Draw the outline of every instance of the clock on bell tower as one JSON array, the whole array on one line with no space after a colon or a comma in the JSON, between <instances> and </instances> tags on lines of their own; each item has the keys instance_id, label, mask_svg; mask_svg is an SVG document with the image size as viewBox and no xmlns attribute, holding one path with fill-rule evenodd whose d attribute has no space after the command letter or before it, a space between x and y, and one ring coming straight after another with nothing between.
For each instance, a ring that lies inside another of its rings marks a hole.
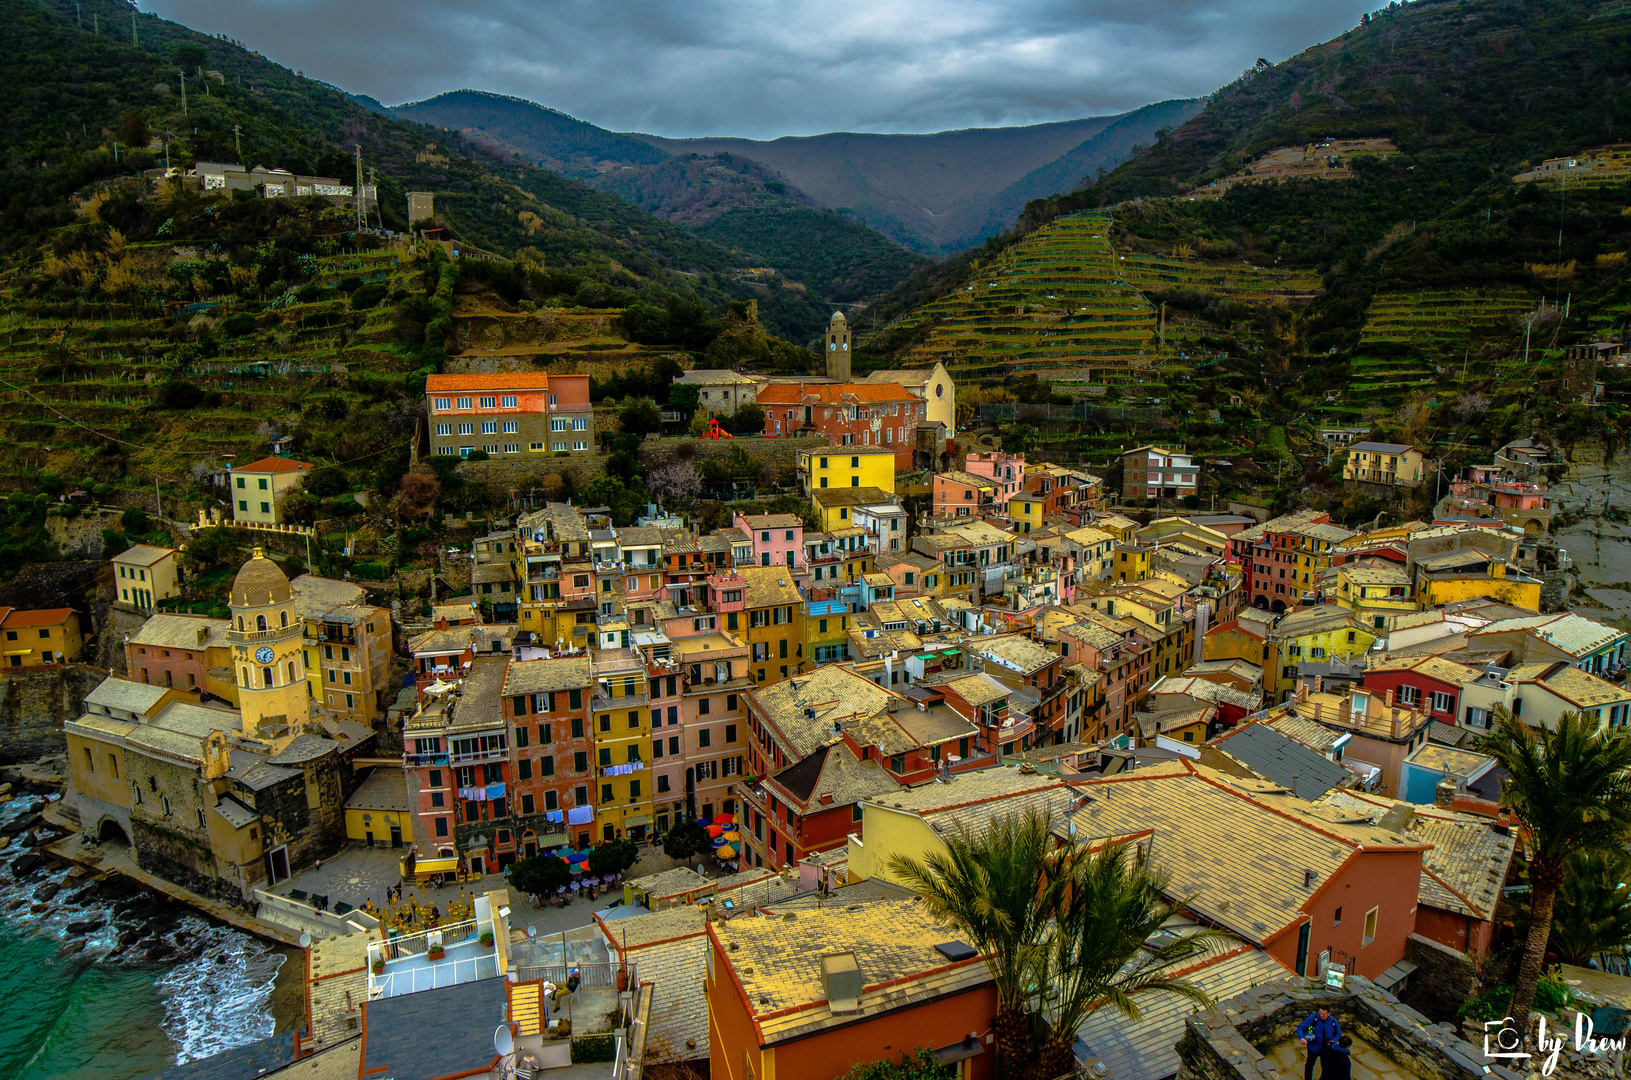
<instances>
[{"instance_id":1,"label":"clock on bell tower","mask_svg":"<svg viewBox=\"0 0 1631 1080\"><path fill-rule=\"evenodd\" d=\"M301 625L294 608L292 587L283 572L257 548L235 577L229 597L232 624L227 635L232 647L242 733L278 743L292 740L310 714L311 705L306 678Z\"/></svg>"}]
</instances>

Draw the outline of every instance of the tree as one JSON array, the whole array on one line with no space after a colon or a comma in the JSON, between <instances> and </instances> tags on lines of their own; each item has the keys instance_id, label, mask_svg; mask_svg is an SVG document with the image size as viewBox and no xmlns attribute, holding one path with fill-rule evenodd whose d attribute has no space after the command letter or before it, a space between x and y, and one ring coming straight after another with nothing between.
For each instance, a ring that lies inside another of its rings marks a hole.
<instances>
[{"instance_id":1,"label":"tree","mask_svg":"<svg viewBox=\"0 0 1631 1080\"><path fill-rule=\"evenodd\" d=\"M145 511L138 507L128 507L121 514L120 521L122 531L129 536L139 536L145 534L151 530L151 522Z\"/></svg>"},{"instance_id":2,"label":"tree","mask_svg":"<svg viewBox=\"0 0 1631 1080\"><path fill-rule=\"evenodd\" d=\"M289 493L278 505L284 520L297 524L310 525L316 521L322 501L310 491L298 489Z\"/></svg>"},{"instance_id":3,"label":"tree","mask_svg":"<svg viewBox=\"0 0 1631 1080\"><path fill-rule=\"evenodd\" d=\"M764 433L765 419L764 409L756 403L748 403L739 406L728 418L719 418L721 426L734 435L756 435Z\"/></svg>"},{"instance_id":4,"label":"tree","mask_svg":"<svg viewBox=\"0 0 1631 1080\"><path fill-rule=\"evenodd\" d=\"M680 384L671 386L668 393L668 407L670 411L688 416L696 411L700 404L699 390L696 385L684 384Z\"/></svg>"},{"instance_id":5,"label":"tree","mask_svg":"<svg viewBox=\"0 0 1631 1080\"><path fill-rule=\"evenodd\" d=\"M604 506L609 508L614 526L623 527L633 524L643 504L641 491L632 490L619 478L603 475L585 485L580 495L585 506Z\"/></svg>"},{"instance_id":6,"label":"tree","mask_svg":"<svg viewBox=\"0 0 1631 1080\"><path fill-rule=\"evenodd\" d=\"M662 423L661 413L654 402L647 397L628 401L619 412L619 422L622 433L643 436L660 432Z\"/></svg>"},{"instance_id":7,"label":"tree","mask_svg":"<svg viewBox=\"0 0 1631 1080\"><path fill-rule=\"evenodd\" d=\"M408 473L401 478L397 498L397 514L400 519L411 519L428 518L434 510L440 496L441 486L435 477L422 473Z\"/></svg>"},{"instance_id":8,"label":"tree","mask_svg":"<svg viewBox=\"0 0 1631 1080\"><path fill-rule=\"evenodd\" d=\"M175 62L183 69L189 71L201 68L208 62L208 55L206 51L201 45L194 43L187 43L178 46L175 50L174 55Z\"/></svg>"},{"instance_id":9,"label":"tree","mask_svg":"<svg viewBox=\"0 0 1631 1080\"><path fill-rule=\"evenodd\" d=\"M1155 993L1173 993L1202 1006L1211 1004L1205 993L1177 976L1183 961L1206 951L1211 944L1229 940L1228 934L1206 931L1156 938L1166 921L1186 905L1166 900L1167 879L1129 856L1133 849L1123 842L1069 861L1069 886L1061 901L1056 930L1041 952L1036 984L1054 989L1048 1034L1040 1051L1035 1075L1047 1079L1068 1074L1074 1066L1073 1044L1082 1021L1098 1010L1111 1005L1131 1019L1139 1019L1138 998Z\"/></svg>"},{"instance_id":10,"label":"tree","mask_svg":"<svg viewBox=\"0 0 1631 1080\"><path fill-rule=\"evenodd\" d=\"M1518 818L1530 857L1531 917L1514 987L1511 1015L1518 1031L1526 1032L1552 928L1554 906L1570 857L1593 853L1610 854L1631 840L1631 737L1574 713L1562 713L1553 729L1533 729L1504 709L1497 712L1497 728L1477 742L1510 775L1503 783L1503 804Z\"/></svg>"},{"instance_id":11,"label":"tree","mask_svg":"<svg viewBox=\"0 0 1631 1080\"><path fill-rule=\"evenodd\" d=\"M671 858L688 862L711 850L711 839L706 830L693 818L685 818L676 822L672 828L664 835L662 844L664 853Z\"/></svg>"},{"instance_id":12,"label":"tree","mask_svg":"<svg viewBox=\"0 0 1631 1080\"><path fill-rule=\"evenodd\" d=\"M855 1064L839 1080L952 1080L958 1074L952 1066L941 1064L931 1051L924 1047L920 1047L910 1053L904 1054L899 1061L889 1060Z\"/></svg>"},{"instance_id":13,"label":"tree","mask_svg":"<svg viewBox=\"0 0 1631 1080\"><path fill-rule=\"evenodd\" d=\"M510 869L508 876L510 884L524 893L534 896L549 895L570 884L572 875L569 866L560 856L550 853L545 853L520 859Z\"/></svg>"},{"instance_id":14,"label":"tree","mask_svg":"<svg viewBox=\"0 0 1631 1080\"><path fill-rule=\"evenodd\" d=\"M1618 851L1611 853L1592 852L1571 857L1566 864L1564 879L1557 895L1548 947L1564 963L1586 967L1603 954L1624 954L1631 945L1631 860L1631 854ZM1517 898L1515 923L1521 934L1528 927L1529 906L1525 899Z\"/></svg>"},{"instance_id":15,"label":"tree","mask_svg":"<svg viewBox=\"0 0 1631 1080\"><path fill-rule=\"evenodd\" d=\"M596 845L588 851L589 872L598 876L605 876L623 872L633 865L640 855L637 842L627 838L620 838Z\"/></svg>"},{"instance_id":16,"label":"tree","mask_svg":"<svg viewBox=\"0 0 1631 1080\"><path fill-rule=\"evenodd\" d=\"M1001 432L1004 451L1015 454L1026 454L1036 447L1039 431L1030 424L1016 424L1004 427Z\"/></svg>"},{"instance_id":17,"label":"tree","mask_svg":"<svg viewBox=\"0 0 1631 1080\"><path fill-rule=\"evenodd\" d=\"M1011 1079L1025 1075L1030 1063L1030 1016L1031 980L1043 942L1064 887L1063 876L1049 872L1054 843L1049 817L1034 812L1024 815L1008 815L995 819L984 833L977 835L965 829L947 838L946 851L930 854L922 863L900 854L891 858L890 868L911 888L921 895L929 913L960 928L970 944L984 956L997 993L997 1012L993 1022L999 1065Z\"/></svg>"},{"instance_id":18,"label":"tree","mask_svg":"<svg viewBox=\"0 0 1631 1080\"><path fill-rule=\"evenodd\" d=\"M349 484L345 471L336 465L328 465L313 470L305 479L302 485L306 491L319 498L338 496L347 491Z\"/></svg>"},{"instance_id":19,"label":"tree","mask_svg":"<svg viewBox=\"0 0 1631 1080\"><path fill-rule=\"evenodd\" d=\"M701 493L701 481L693 461L670 461L647 471L646 486L649 493L661 500L677 500L693 498Z\"/></svg>"},{"instance_id":20,"label":"tree","mask_svg":"<svg viewBox=\"0 0 1631 1080\"><path fill-rule=\"evenodd\" d=\"M145 149L151 138L147 122L138 113L127 111L120 116L116 135L119 142L128 147Z\"/></svg>"}]
</instances>

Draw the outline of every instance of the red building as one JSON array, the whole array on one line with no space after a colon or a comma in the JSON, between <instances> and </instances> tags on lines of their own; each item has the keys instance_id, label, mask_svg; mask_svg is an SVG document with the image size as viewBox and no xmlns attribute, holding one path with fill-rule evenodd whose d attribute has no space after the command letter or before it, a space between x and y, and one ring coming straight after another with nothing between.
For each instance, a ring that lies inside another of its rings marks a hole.
<instances>
[{"instance_id":1,"label":"red building","mask_svg":"<svg viewBox=\"0 0 1631 1080\"><path fill-rule=\"evenodd\" d=\"M926 404L896 384L771 384L760 391L757 399L765 414L765 436L814 435L827 437L831 446L881 446L894 450L898 472L911 471L917 425L925 419Z\"/></svg>"},{"instance_id":2,"label":"red building","mask_svg":"<svg viewBox=\"0 0 1631 1080\"><path fill-rule=\"evenodd\" d=\"M1457 723L1459 703L1464 687L1479 677L1480 671L1437 656L1400 656L1372 658L1363 678L1363 686L1381 696L1392 690L1392 701L1427 713L1430 718L1452 726Z\"/></svg>"},{"instance_id":3,"label":"red building","mask_svg":"<svg viewBox=\"0 0 1631 1080\"><path fill-rule=\"evenodd\" d=\"M591 673L587 656L511 662L502 689L504 715L510 726L514 765L514 825L517 851L523 857L554 846L587 846L593 830L592 736L590 727Z\"/></svg>"}]
</instances>

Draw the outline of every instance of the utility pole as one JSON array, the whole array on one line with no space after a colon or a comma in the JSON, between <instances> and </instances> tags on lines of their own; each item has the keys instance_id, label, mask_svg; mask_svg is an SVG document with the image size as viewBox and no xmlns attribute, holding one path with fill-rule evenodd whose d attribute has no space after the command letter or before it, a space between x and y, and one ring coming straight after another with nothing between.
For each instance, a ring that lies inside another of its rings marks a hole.
<instances>
[{"instance_id":1,"label":"utility pole","mask_svg":"<svg viewBox=\"0 0 1631 1080\"><path fill-rule=\"evenodd\" d=\"M186 90L185 85L185 73L180 71L179 75L181 86L181 93L184 118L187 114Z\"/></svg>"},{"instance_id":2,"label":"utility pole","mask_svg":"<svg viewBox=\"0 0 1631 1080\"><path fill-rule=\"evenodd\" d=\"M240 160L240 164L242 159L241 148L241 137L240 126L235 124L233 128L235 143L235 154Z\"/></svg>"},{"instance_id":3,"label":"utility pole","mask_svg":"<svg viewBox=\"0 0 1631 1080\"><path fill-rule=\"evenodd\" d=\"M132 28L132 40L133 46L139 47L139 42L137 24L137 13L133 7L131 14Z\"/></svg>"},{"instance_id":4,"label":"utility pole","mask_svg":"<svg viewBox=\"0 0 1631 1080\"><path fill-rule=\"evenodd\" d=\"M99 34L99 14L93 11L93 34Z\"/></svg>"},{"instance_id":5,"label":"utility pole","mask_svg":"<svg viewBox=\"0 0 1631 1080\"><path fill-rule=\"evenodd\" d=\"M355 151L355 205L357 229L362 230L365 226L363 203L363 177L360 150L360 144L356 144Z\"/></svg>"},{"instance_id":6,"label":"utility pole","mask_svg":"<svg viewBox=\"0 0 1631 1080\"><path fill-rule=\"evenodd\" d=\"M80 5L77 1L75 5L76 9L76 26L82 30L82 14Z\"/></svg>"}]
</instances>

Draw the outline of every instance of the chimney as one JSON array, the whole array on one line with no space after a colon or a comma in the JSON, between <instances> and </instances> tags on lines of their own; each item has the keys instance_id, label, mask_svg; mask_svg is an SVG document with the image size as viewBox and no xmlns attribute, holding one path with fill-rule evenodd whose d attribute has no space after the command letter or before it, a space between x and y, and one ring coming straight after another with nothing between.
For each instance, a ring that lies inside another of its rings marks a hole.
<instances>
[{"instance_id":1,"label":"chimney","mask_svg":"<svg viewBox=\"0 0 1631 1080\"><path fill-rule=\"evenodd\" d=\"M1435 807L1448 810L1453 810L1457 789L1457 785L1454 779L1447 776L1441 779L1435 787L1434 800Z\"/></svg>"},{"instance_id":2,"label":"chimney","mask_svg":"<svg viewBox=\"0 0 1631 1080\"><path fill-rule=\"evenodd\" d=\"M858 1012L863 985L862 975L853 952L843 952L822 956L820 960L823 985L830 1011L835 1015Z\"/></svg>"}]
</instances>

